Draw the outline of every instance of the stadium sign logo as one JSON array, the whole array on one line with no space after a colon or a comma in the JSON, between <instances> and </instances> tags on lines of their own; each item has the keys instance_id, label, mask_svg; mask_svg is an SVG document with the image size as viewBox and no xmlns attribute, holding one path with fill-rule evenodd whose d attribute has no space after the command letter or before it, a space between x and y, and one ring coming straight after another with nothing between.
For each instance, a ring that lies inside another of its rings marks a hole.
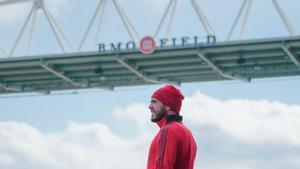
<instances>
[{"instance_id":1,"label":"stadium sign logo","mask_svg":"<svg viewBox=\"0 0 300 169\"><path fill-rule=\"evenodd\" d=\"M144 54L150 54L154 52L156 46L155 41L151 36L147 36L141 39L143 40L140 41L140 45L139 50Z\"/></svg>"},{"instance_id":2,"label":"stadium sign logo","mask_svg":"<svg viewBox=\"0 0 300 169\"><path fill-rule=\"evenodd\" d=\"M199 46L205 44L213 44L217 41L216 40L215 36L211 35L209 35L204 38L201 38L197 36L191 37L185 37L168 39L166 38L160 39L156 42L153 37L149 36L147 36L143 37L139 43L139 51L144 54L150 54L154 52L156 48L175 47L182 47L194 45L195 46ZM101 52L109 52L107 51L118 52L124 50L130 51L131 50L136 50L137 48L136 43L133 41L129 41L126 43L119 42L117 43L110 43L109 45L102 43L98 44L98 51Z\"/></svg>"}]
</instances>

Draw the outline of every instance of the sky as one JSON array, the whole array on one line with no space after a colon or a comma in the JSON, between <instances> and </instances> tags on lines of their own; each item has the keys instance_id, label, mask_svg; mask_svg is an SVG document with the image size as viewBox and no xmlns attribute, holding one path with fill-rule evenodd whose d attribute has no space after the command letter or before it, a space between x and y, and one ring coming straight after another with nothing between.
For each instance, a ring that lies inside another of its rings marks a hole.
<instances>
[{"instance_id":1,"label":"sky","mask_svg":"<svg viewBox=\"0 0 300 169\"><path fill-rule=\"evenodd\" d=\"M146 168L149 147L151 140L159 129L155 124L150 122L150 113L148 106L152 93L164 84L156 85L124 87L117 88L113 91L98 89L54 92L49 95L30 93L19 95L0 95L0 168L11 169L48 169L65 169L69 168L78 169L113 169L117 168L132 169ZM179 87L185 96L181 113L185 124L193 133L197 141L198 149L195 165L195 169L300 169L300 101L298 89L300 85L300 76L292 77L258 79L251 82L229 81L183 83ZM80 0L45 0L45 6L51 13L71 41L78 46L89 23L99 1L95 0L86 1ZM288 36L288 33L274 8L270 0L259 1L254 0L246 27L244 39L261 38ZM118 0L141 36L154 34L168 1L154 0L150 1L132 0ZM242 4L242 0L197 0L200 6L217 34L218 41L224 41ZM43 13L39 11L32 41L31 53L25 54L29 32L28 27L22 37L13 57L23 57L27 55L62 53ZM31 3L24 3L0 7L0 45L7 52L11 49L18 33L32 5ZM176 37L200 35L207 36L189 1L180 0L176 9L171 36ZM103 27L101 26L99 43L124 42L131 40L111 1L109 1L104 12ZM294 0L277 0L288 17L298 35L300 34L299 9L300 1ZM84 51L95 51L93 44L96 30L94 25L84 45ZM166 22L158 37L165 37ZM237 38L238 30L234 32L233 40ZM0 58L6 58L4 54L0 52ZM73 52L69 47L66 52Z\"/></svg>"}]
</instances>

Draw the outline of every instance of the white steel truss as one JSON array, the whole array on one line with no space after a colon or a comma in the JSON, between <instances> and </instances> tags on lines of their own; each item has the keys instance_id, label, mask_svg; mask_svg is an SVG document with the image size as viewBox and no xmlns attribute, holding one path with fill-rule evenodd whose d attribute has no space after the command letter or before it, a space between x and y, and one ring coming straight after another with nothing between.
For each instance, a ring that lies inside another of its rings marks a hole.
<instances>
[{"instance_id":1,"label":"white steel truss","mask_svg":"<svg viewBox=\"0 0 300 169\"><path fill-rule=\"evenodd\" d=\"M71 42L66 36L60 28L59 26L48 10L44 7L44 1L42 0L33 0L33 5L24 23L10 52L8 56L11 57L14 53L25 30L31 18L32 18L32 22L30 32L30 36L29 38L26 52L29 53L31 47L31 43L35 25L37 12L38 10L42 10L45 15L48 22L59 44L59 45L64 53L66 52L61 39L60 34L64 40L68 43L69 47L73 49L74 52L74 46ZM6 0L8 1L3 1L1 5L7 5L22 2L27 2L30 0L9 0L11 1Z\"/></svg>"},{"instance_id":2,"label":"white steel truss","mask_svg":"<svg viewBox=\"0 0 300 169\"><path fill-rule=\"evenodd\" d=\"M166 34L166 38L169 38L172 27L173 22L177 4L177 0L170 0L166 8L158 26L154 34L154 38L158 38L157 37L160 32L162 26L170 10L170 8L172 8ZM205 30L208 35L211 35L216 36L216 34L214 30L206 17L200 7L196 0L190 0L191 3L197 15Z\"/></svg>"},{"instance_id":3,"label":"white steel truss","mask_svg":"<svg viewBox=\"0 0 300 169\"><path fill-rule=\"evenodd\" d=\"M97 43L99 38L99 34L103 19L104 12L107 2L107 0L100 0L98 5L90 22L87 28L81 41L77 50L78 52L82 50L84 43L98 15L100 15L99 18L97 29L96 37L94 41L94 47L97 47ZM136 42L140 40L140 37L138 33L128 17L117 0L112 0L112 2L118 13L131 39L131 40Z\"/></svg>"},{"instance_id":4,"label":"white steel truss","mask_svg":"<svg viewBox=\"0 0 300 169\"><path fill-rule=\"evenodd\" d=\"M254 0L244 0L239 11L233 24L228 35L226 40L230 40L234 31L236 28L239 21L243 14L244 12L244 15L242 21L239 35L239 39L243 38L244 34L244 32L248 18L251 8L253 1ZM278 0L272 0L272 4L274 5L275 9L280 16L280 17L286 28L291 36L295 36L296 34L296 33L293 27L288 18L285 14L277 1Z\"/></svg>"},{"instance_id":5,"label":"white steel truss","mask_svg":"<svg viewBox=\"0 0 300 169\"><path fill-rule=\"evenodd\" d=\"M140 40L140 36L132 23L129 18L124 11L118 0L99 0L99 3L89 24L82 38L78 47L75 45L68 38L61 29L59 25L49 11L45 6L43 0L0 0L0 6L5 6L20 3L33 2L33 5L21 28L20 32L18 32L16 39L13 44L11 50L4 50L2 46L0 46L0 50L5 56L12 57L14 54L19 44L20 40L24 34L26 28L30 27L29 31L29 35L28 42L26 48L26 54L29 55L31 50L32 44L32 38L35 31L36 24L37 20L37 13L40 9L42 11L57 41L59 46L64 53L66 52L66 47L62 42L66 42L69 48L73 51L81 51L88 35L90 32L91 28L97 20L97 29L96 34L93 45L96 47L98 42L103 21L105 11L108 2L111 2L115 8L119 17L120 17L132 41L136 42ZM255 0L243 0L243 2L236 17L227 37L227 41L231 39L233 33L237 27L239 22L241 22L241 28L239 34L239 38L243 38L244 34L249 15L250 15L252 5ZM154 33L154 38L156 38L160 32L163 25L166 19L169 14L169 19L167 27L166 38L169 38L172 28L174 20L176 10L179 0L169 0L165 10L161 19ZM215 32L203 12L196 0L186 1L191 4L199 19L207 34L217 37ZM283 23L291 36L297 35L294 29L287 16L282 9L277 0L270 0L270 4L274 7L280 18ZM96 20L98 15L100 19Z\"/></svg>"},{"instance_id":6,"label":"white steel truss","mask_svg":"<svg viewBox=\"0 0 300 169\"><path fill-rule=\"evenodd\" d=\"M273 3L276 9L285 25L288 30L291 36L292 35L296 35L296 33L290 22L288 18L283 11L277 1L278 0L272 0Z\"/></svg>"}]
</instances>

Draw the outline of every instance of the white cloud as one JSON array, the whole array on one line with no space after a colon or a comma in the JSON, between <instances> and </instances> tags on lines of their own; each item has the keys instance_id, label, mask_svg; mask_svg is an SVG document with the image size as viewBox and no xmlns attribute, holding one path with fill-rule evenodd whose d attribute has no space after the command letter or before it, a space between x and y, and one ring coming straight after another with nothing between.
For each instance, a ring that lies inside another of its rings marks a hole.
<instances>
[{"instance_id":1,"label":"white cloud","mask_svg":"<svg viewBox=\"0 0 300 169\"><path fill-rule=\"evenodd\" d=\"M198 142L198 154L195 168L218 169L230 168L247 169L258 169L269 168L280 169L273 164L267 161L274 158L276 162L288 169L299 168L297 153L292 147L299 147L299 135L296 131L300 129L298 124L300 107L276 102L263 101L235 100L222 101L206 96L198 91L194 96L186 98L182 112L184 119L184 123L194 131L198 131L201 133L194 133ZM116 108L113 114L116 118L126 121L131 121L138 129L137 134L129 138L125 138L117 134L109 128L106 124L98 123L81 124L74 122L69 123L66 129L58 133L43 133L28 124L16 122L0 122L0 168L13 169L19 169L23 168L32 169L63 169L67 168L78 169L96 169L100 168L107 169L113 169L117 168L128 169L134 169L145 168L146 164L149 146L152 138L158 130L157 126L150 122L150 113L146 104L133 104L123 108ZM212 127L216 129L209 131L221 133L217 137L203 132L206 127ZM282 155L282 147L272 144L279 142L292 149L286 151ZM211 143L216 137L218 140L218 144ZM218 166L214 163L218 159ZM268 153L261 156L260 153ZM293 152L289 156L289 151ZM266 155L269 159L264 159ZM282 159L281 155L286 157ZM272 152L268 152L271 148ZM293 161L293 164L288 163Z\"/></svg>"},{"instance_id":2,"label":"white cloud","mask_svg":"<svg viewBox=\"0 0 300 169\"><path fill-rule=\"evenodd\" d=\"M0 168L25 168L32 169L45 168L58 169L67 168L80 169L84 168L89 169L95 169L100 167L106 169L123 168L125 169L144 168L147 156L145 156L147 150L144 145L146 140L138 138L126 140L116 135L106 126L100 123L94 124L84 124L70 123L67 129L61 133L51 134L42 134L34 128L23 123L11 122L2 122L0 125Z\"/></svg>"},{"instance_id":3,"label":"white cloud","mask_svg":"<svg viewBox=\"0 0 300 169\"><path fill-rule=\"evenodd\" d=\"M120 108L116 108L114 112L114 115L119 118L126 119L133 121L137 128L139 133L139 135L147 136L149 133L149 135L153 135L153 131L155 131L156 125L152 125L154 124L150 122L150 112L148 109L147 105L143 104L132 104L130 105L124 109Z\"/></svg>"},{"instance_id":4,"label":"white cloud","mask_svg":"<svg viewBox=\"0 0 300 169\"><path fill-rule=\"evenodd\" d=\"M185 116L193 125L197 126L208 125L216 127L225 132L244 142L253 143L265 143L272 142L278 143L283 142L295 145L300 145L300 135L298 131L300 130L300 123L298 122L300 118L300 106L294 105L287 105L283 103L266 101L266 100L255 101L247 100L229 100L224 102L207 96L199 92L197 92L194 96L186 99L182 111Z\"/></svg>"},{"instance_id":5,"label":"white cloud","mask_svg":"<svg viewBox=\"0 0 300 169\"><path fill-rule=\"evenodd\" d=\"M13 157L9 155L5 154L1 154L0 152L0 163L2 166L7 167L13 165L14 161L15 162Z\"/></svg>"}]
</instances>

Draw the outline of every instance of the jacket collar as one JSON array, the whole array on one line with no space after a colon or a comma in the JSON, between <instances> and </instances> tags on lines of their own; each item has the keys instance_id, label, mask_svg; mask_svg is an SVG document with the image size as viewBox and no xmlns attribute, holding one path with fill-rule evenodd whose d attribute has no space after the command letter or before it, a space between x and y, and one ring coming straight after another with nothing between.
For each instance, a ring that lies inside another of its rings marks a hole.
<instances>
[{"instance_id":1,"label":"jacket collar","mask_svg":"<svg viewBox=\"0 0 300 169\"><path fill-rule=\"evenodd\" d=\"M182 116L178 115L169 115L165 117L160 120L161 121L156 122L159 127L161 128L170 123L174 121L181 122L182 122L183 118Z\"/></svg>"}]
</instances>

